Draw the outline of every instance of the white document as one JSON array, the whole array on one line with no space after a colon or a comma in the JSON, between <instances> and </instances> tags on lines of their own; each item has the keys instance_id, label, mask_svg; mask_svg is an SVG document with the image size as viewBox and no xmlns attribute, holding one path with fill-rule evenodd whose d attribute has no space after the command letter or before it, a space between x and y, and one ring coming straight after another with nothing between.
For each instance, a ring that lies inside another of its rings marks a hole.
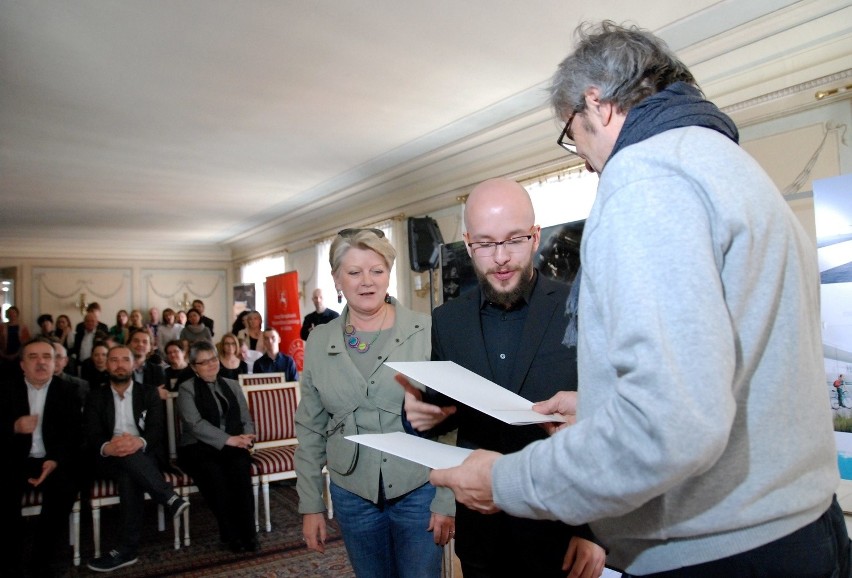
<instances>
[{"instance_id":1,"label":"white document","mask_svg":"<svg viewBox=\"0 0 852 578\"><path fill-rule=\"evenodd\" d=\"M458 447L422 438L402 432L381 434L364 434L345 436L345 439L374 448L434 469L443 469L460 465L473 450Z\"/></svg>"},{"instance_id":2,"label":"white document","mask_svg":"<svg viewBox=\"0 0 852 578\"><path fill-rule=\"evenodd\" d=\"M502 387L451 361L424 361L422 362L386 362L387 366L447 396L508 424L521 425L550 422L565 422L564 418L558 414L545 415L532 411L532 402Z\"/></svg>"}]
</instances>

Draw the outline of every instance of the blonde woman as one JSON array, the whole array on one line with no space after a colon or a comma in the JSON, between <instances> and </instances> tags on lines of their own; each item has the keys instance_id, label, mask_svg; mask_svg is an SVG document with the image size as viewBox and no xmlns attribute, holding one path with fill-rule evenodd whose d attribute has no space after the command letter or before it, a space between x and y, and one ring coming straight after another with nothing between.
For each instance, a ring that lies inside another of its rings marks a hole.
<instances>
[{"instance_id":1,"label":"blonde woman","mask_svg":"<svg viewBox=\"0 0 852 578\"><path fill-rule=\"evenodd\" d=\"M220 362L218 375L225 378L237 380L239 375L248 373L248 368L247 364L240 356L240 346L237 337L230 333L223 335L217 346Z\"/></svg>"},{"instance_id":2,"label":"blonde woman","mask_svg":"<svg viewBox=\"0 0 852 578\"><path fill-rule=\"evenodd\" d=\"M376 229L350 229L341 231L331 245L330 260L335 286L346 296L347 304L339 318L315 328L306 343L305 364L301 377L301 400L296 413L296 431L299 443L295 456L299 510L303 517L303 535L308 548L322 553L327 535L322 468L327 464L331 479L331 497L352 566L359 577L387 576L437 578L441 572L442 547L454 535L454 499L450 492L435 489L429 482L429 468L344 439L349 434L404 432L401 416L404 391L394 379L396 372L385 365L386 361L428 360L430 356L430 317L409 310L387 294L395 251L382 232Z\"/></svg>"}]
</instances>

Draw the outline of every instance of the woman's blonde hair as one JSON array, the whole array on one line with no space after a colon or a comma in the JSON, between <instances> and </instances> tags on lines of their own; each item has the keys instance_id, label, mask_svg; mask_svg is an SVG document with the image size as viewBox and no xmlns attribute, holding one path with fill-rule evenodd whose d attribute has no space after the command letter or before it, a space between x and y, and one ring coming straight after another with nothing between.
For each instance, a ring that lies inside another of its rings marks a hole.
<instances>
[{"instance_id":1,"label":"woman's blonde hair","mask_svg":"<svg viewBox=\"0 0 852 578\"><path fill-rule=\"evenodd\" d=\"M332 243L329 254L329 258L332 274L336 273L346 252L353 247L364 250L371 250L382 256L389 270L393 267L396 255L395 249L380 229L345 229L340 231Z\"/></svg>"}]
</instances>

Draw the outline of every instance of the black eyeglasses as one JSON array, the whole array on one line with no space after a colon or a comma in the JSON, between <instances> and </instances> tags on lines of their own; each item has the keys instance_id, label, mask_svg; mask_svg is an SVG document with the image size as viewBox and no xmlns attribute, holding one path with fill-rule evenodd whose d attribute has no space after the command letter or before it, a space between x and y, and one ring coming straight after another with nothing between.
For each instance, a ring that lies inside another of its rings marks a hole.
<instances>
[{"instance_id":1,"label":"black eyeglasses","mask_svg":"<svg viewBox=\"0 0 852 578\"><path fill-rule=\"evenodd\" d=\"M571 130L571 125L578 111L574 111L571 115L566 123L564 128L557 141L557 144L569 152L576 155L577 151L576 145L574 142L573 132Z\"/></svg>"},{"instance_id":2,"label":"black eyeglasses","mask_svg":"<svg viewBox=\"0 0 852 578\"><path fill-rule=\"evenodd\" d=\"M526 244L531 240L535 233L527 235L519 236L498 242L489 241L485 242L473 242L466 244L477 257L489 257L494 255L500 246L504 247L507 252L513 254L517 254L523 252L526 248Z\"/></svg>"},{"instance_id":3,"label":"black eyeglasses","mask_svg":"<svg viewBox=\"0 0 852 578\"><path fill-rule=\"evenodd\" d=\"M193 365L200 366L204 367L210 365L210 364L219 363L219 361L218 357L213 357L203 360L196 360L193 364Z\"/></svg>"},{"instance_id":4,"label":"black eyeglasses","mask_svg":"<svg viewBox=\"0 0 852 578\"><path fill-rule=\"evenodd\" d=\"M382 230L375 228L348 228L340 231L338 233L339 236L346 238L354 236L359 233L364 231L368 231L374 233L377 237L382 238L386 235L384 233Z\"/></svg>"}]
</instances>

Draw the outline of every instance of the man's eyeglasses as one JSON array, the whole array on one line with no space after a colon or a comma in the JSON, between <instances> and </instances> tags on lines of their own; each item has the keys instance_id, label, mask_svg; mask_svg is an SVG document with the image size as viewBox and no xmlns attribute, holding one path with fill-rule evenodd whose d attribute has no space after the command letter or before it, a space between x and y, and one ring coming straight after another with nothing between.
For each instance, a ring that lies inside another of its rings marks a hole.
<instances>
[{"instance_id":1,"label":"man's eyeglasses","mask_svg":"<svg viewBox=\"0 0 852 578\"><path fill-rule=\"evenodd\" d=\"M342 237L347 238L354 236L359 233L364 231L368 231L374 233L377 237L382 238L386 235L384 233L381 229L373 228L349 228L338 231L338 235Z\"/></svg>"},{"instance_id":2,"label":"man's eyeglasses","mask_svg":"<svg viewBox=\"0 0 852 578\"><path fill-rule=\"evenodd\" d=\"M566 124L557 141L558 145L573 154L577 155L577 150L573 135L571 128L572 123L577 113L576 111L571 114Z\"/></svg>"},{"instance_id":3,"label":"man's eyeglasses","mask_svg":"<svg viewBox=\"0 0 852 578\"><path fill-rule=\"evenodd\" d=\"M219 361L218 357L213 357L203 360L196 360L193 365L200 366L207 366L213 364L217 364L220 362Z\"/></svg>"},{"instance_id":4,"label":"man's eyeglasses","mask_svg":"<svg viewBox=\"0 0 852 578\"><path fill-rule=\"evenodd\" d=\"M516 254L524 252L528 243L534 235L532 234L514 237L500 242L487 241L485 242L473 242L466 244L477 257L488 257L493 256L496 252L498 247L503 246L505 250L511 254Z\"/></svg>"}]
</instances>

